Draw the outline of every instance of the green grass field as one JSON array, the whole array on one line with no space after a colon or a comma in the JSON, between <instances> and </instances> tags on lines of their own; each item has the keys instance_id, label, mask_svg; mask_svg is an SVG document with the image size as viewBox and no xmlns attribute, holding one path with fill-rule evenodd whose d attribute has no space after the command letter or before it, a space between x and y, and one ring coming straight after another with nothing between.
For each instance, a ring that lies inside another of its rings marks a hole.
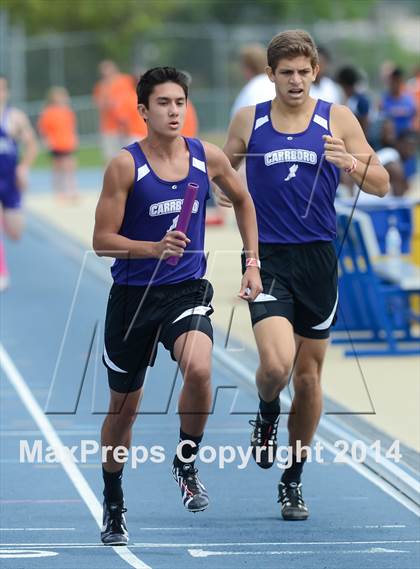
<instances>
[{"instance_id":1,"label":"green grass field","mask_svg":"<svg viewBox=\"0 0 420 569\"><path fill-rule=\"evenodd\" d=\"M80 148L77 153L78 167L81 168L88 168L103 167L104 163L101 152L101 149L97 146L89 146ZM49 168L51 164L51 159L49 153L43 149L39 154L34 164L34 168L43 169ZM210 132L212 133L204 133L199 137L210 142L212 142L220 147L224 144L225 137L225 133Z\"/></svg>"},{"instance_id":2,"label":"green grass field","mask_svg":"<svg viewBox=\"0 0 420 569\"><path fill-rule=\"evenodd\" d=\"M80 168L89 167L99 167L103 166L103 161L101 151L99 147L83 147L78 150L77 155L78 165ZM34 164L34 168L42 169L49 168L51 164L51 160L50 156L48 152L43 149L39 154Z\"/></svg>"}]
</instances>

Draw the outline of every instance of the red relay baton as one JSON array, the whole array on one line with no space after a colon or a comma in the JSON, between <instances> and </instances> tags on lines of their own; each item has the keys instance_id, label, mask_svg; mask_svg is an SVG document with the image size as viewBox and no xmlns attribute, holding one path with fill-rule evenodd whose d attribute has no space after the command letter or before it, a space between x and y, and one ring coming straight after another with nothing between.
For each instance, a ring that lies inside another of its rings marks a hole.
<instances>
[{"instance_id":1,"label":"red relay baton","mask_svg":"<svg viewBox=\"0 0 420 569\"><path fill-rule=\"evenodd\" d=\"M198 184L190 182L187 187L184 197L183 202L177 223L176 228L177 231L180 231L186 234L192 213L193 208L197 193L199 188ZM170 256L166 261L166 263L172 266L176 266L178 264L180 257L174 256Z\"/></svg>"}]
</instances>

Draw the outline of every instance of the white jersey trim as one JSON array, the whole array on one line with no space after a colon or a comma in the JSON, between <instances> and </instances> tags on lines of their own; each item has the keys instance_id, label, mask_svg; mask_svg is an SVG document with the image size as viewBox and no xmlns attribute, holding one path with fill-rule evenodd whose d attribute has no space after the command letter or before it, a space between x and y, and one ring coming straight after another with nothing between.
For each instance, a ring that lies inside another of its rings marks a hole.
<instances>
[{"instance_id":1,"label":"white jersey trim","mask_svg":"<svg viewBox=\"0 0 420 569\"><path fill-rule=\"evenodd\" d=\"M324 129L329 130L328 122L327 119L324 118L317 114L315 114L312 121L318 124L324 128Z\"/></svg>"},{"instance_id":2,"label":"white jersey trim","mask_svg":"<svg viewBox=\"0 0 420 569\"><path fill-rule=\"evenodd\" d=\"M255 121L255 125L254 130L256 130L263 125L269 121L269 119L268 115L264 115L266 116L260 117Z\"/></svg>"},{"instance_id":3,"label":"white jersey trim","mask_svg":"<svg viewBox=\"0 0 420 569\"><path fill-rule=\"evenodd\" d=\"M144 165L138 168L137 171L137 181L139 181L147 175L150 171L150 169L147 164L144 164Z\"/></svg>"},{"instance_id":4,"label":"white jersey trim","mask_svg":"<svg viewBox=\"0 0 420 569\"><path fill-rule=\"evenodd\" d=\"M206 166L204 161L200 160L195 157L193 157L192 160L192 166L200 170L205 173L206 173Z\"/></svg>"},{"instance_id":5,"label":"white jersey trim","mask_svg":"<svg viewBox=\"0 0 420 569\"><path fill-rule=\"evenodd\" d=\"M338 291L337 293L336 300L333 308L331 313L327 319L323 322L317 325L312 327L312 329L317 330L325 330L329 328L330 327L334 317L338 303Z\"/></svg>"}]
</instances>

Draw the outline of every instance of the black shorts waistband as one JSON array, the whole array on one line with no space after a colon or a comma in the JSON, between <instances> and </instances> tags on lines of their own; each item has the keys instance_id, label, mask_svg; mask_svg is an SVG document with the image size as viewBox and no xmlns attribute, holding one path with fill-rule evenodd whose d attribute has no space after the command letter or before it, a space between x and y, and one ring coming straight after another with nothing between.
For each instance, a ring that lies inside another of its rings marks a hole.
<instances>
[{"instance_id":1,"label":"black shorts waistband","mask_svg":"<svg viewBox=\"0 0 420 569\"><path fill-rule=\"evenodd\" d=\"M192 279L188 280L182 281L172 284L151 286L145 285L134 285L113 283L111 288L115 291L120 291L124 290L129 291L136 291L140 293L145 292L149 287L150 291L158 292L175 291L193 286L197 286L201 283L207 283L206 279Z\"/></svg>"},{"instance_id":2,"label":"black shorts waistband","mask_svg":"<svg viewBox=\"0 0 420 569\"><path fill-rule=\"evenodd\" d=\"M272 247L276 249L283 250L297 249L308 248L315 248L331 246L333 241L327 241L319 240L321 241L316 241L301 243L288 243L290 244L282 243L277 243L259 242L259 247Z\"/></svg>"}]
</instances>

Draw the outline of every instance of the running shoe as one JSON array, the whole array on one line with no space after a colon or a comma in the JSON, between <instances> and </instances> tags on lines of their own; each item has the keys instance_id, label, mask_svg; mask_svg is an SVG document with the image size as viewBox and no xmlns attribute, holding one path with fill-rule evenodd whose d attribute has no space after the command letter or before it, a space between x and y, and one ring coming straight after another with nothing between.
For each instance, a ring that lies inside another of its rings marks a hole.
<instances>
[{"instance_id":1,"label":"running shoe","mask_svg":"<svg viewBox=\"0 0 420 569\"><path fill-rule=\"evenodd\" d=\"M172 472L175 480L178 484L181 491L183 504L186 509L191 512L199 512L205 510L209 504L209 498L206 489L197 476L198 470L191 464L185 464L181 466L177 466L174 463Z\"/></svg>"},{"instance_id":2,"label":"running shoe","mask_svg":"<svg viewBox=\"0 0 420 569\"><path fill-rule=\"evenodd\" d=\"M252 454L257 464L262 468L266 469L271 468L275 461L277 449L277 433L279 418L274 422L264 420L258 412L255 420L250 420L249 424L254 427L251 437Z\"/></svg>"},{"instance_id":3,"label":"running shoe","mask_svg":"<svg viewBox=\"0 0 420 569\"><path fill-rule=\"evenodd\" d=\"M127 545L129 536L128 533L124 514L127 511L123 504L113 503L108 504L104 500L103 509L103 524L101 534L101 539L104 545L110 546Z\"/></svg>"},{"instance_id":4,"label":"running shoe","mask_svg":"<svg viewBox=\"0 0 420 569\"><path fill-rule=\"evenodd\" d=\"M292 482L287 484L280 482L278 486L278 501L281 505L281 511L283 519L288 521L301 520L305 520L309 517L309 512L302 496L302 483Z\"/></svg>"}]
</instances>

